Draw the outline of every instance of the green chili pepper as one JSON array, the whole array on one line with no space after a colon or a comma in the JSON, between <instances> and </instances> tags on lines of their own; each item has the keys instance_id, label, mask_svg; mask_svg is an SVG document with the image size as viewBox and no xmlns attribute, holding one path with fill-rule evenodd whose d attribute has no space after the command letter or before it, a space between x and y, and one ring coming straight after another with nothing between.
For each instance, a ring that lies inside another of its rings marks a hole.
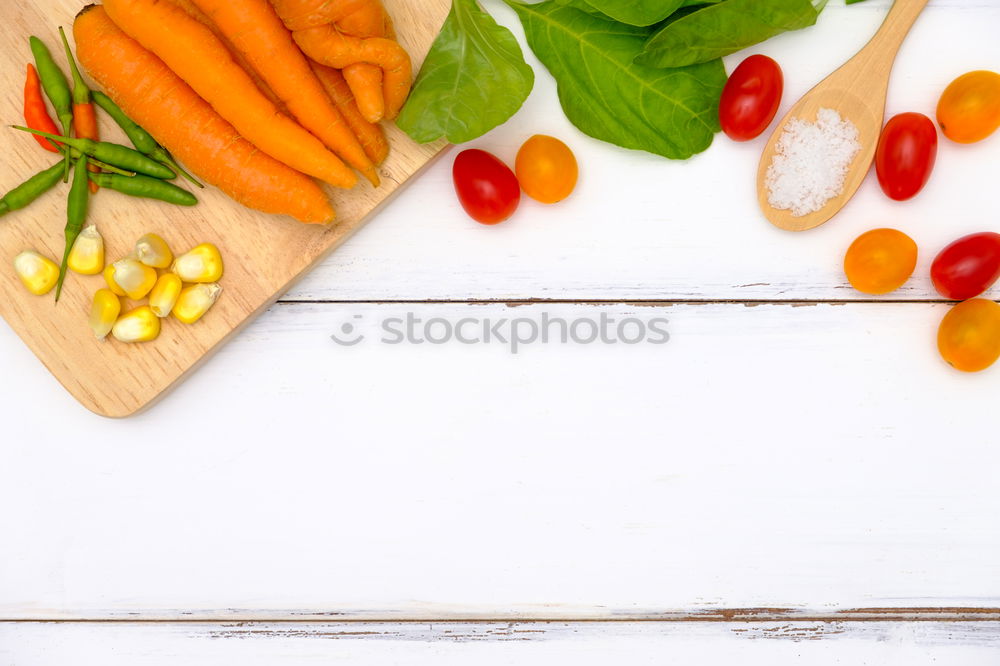
<instances>
[{"instance_id":1,"label":"green chili pepper","mask_svg":"<svg viewBox=\"0 0 1000 666\"><path fill-rule=\"evenodd\" d=\"M115 144L87 139L62 137L15 125L15 129L57 140L89 156L123 169L163 179L171 179L176 177L175 173L167 167L135 150Z\"/></svg>"},{"instance_id":2,"label":"green chili pepper","mask_svg":"<svg viewBox=\"0 0 1000 666\"><path fill-rule=\"evenodd\" d=\"M132 177L137 176L135 172L125 170L100 161L94 158L89 158L90 165L95 166L105 171L112 173L118 174L124 177ZM60 146L59 148L61 153L65 154L66 149Z\"/></svg>"},{"instance_id":3,"label":"green chili pepper","mask_svg":"<svg viewBox=\"0 0 1000 666\"><path fill-rule=\"evenodd\" d=\"M14 188L0 199L0 216L12 211L23 209L53 187L61 180L65 164L61 161L53 166L37 174L22 184Z\"/></svg>"},{"instance_id":4,"label":"green chili pepper","mask_svg":"<svg viewBox=\"0 0 1000 666\"><path fill-rule=\"evenodd\" d=\"M195 185L200 188L205 187L191 175L178 165L169 152L158 143L149 133L130 118L106 95L98 91L92 91L92 98L95 104L111 116L128 137L138 151L171 168Z\"/></svg>"},{"instance_id":5,"label":"green chili pepper","mask_svg":"<svg viewBox=\"0 0 1000 666\"><path fill-rule=\"evenodd\" d=\"M60 268L59 278L57 282L55 300L58 301L66 274L69 256L73 246L82 229L87 216L89 197L87 158L81 158L75 163L73 180L68 198L67 209L67 223L64 231L66 244Z\"/></svg>"},{"instance_id":6,"label":"green chili pepper","mask_svg":"<svg viewBox=\"0 0 1000 666\"><path fill-rule=\"evenodd\" d=\"M37 37L32 36L29 40L31 50L34 57L40 81L45 92L55 109L65 135L70 135L73 119L72 94L67 79L54 60L47 46ZM67 154L64 165L64 183L68 178L71 155Z\"/></svg>"},{"instance_id":7,"label":"green chili pepper","mask_svg":"<svg viewBox=\"0 0 1000 666\"><path fill-rule=\"evenodd\" d=\"M131 178L118 175L105 173L99 174L89 173L90 179L102 188L114 190L133 197L155 199L177 205L192 206L198 203L197 198L189 192L168 182L158 179L140 175Z\"/></svg>"}]
</instances>

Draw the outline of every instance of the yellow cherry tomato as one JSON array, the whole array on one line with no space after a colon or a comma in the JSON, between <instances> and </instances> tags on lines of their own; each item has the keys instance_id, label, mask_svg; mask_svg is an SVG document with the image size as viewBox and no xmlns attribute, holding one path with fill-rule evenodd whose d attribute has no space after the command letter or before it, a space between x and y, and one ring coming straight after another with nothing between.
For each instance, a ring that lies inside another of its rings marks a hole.
<instances>
[{"instance_id":1,"label":"yellow cherry tomato","mask_svg":"<svg viewBox=\"0 0 1000 666\"><path fill-rule=\"evenodd\" d=\"M940 99L937 111L938 122L946 136L953 141L964 144L978 142L988 137L1000 127L1000 74L990 71L974 71L961 76L949 85Z\"/></svg>"},{"instance_id":2,"label":"yellow cherry tomato","mask_svg":"<svg viewBox=\"0 0 1000 666\"><path fill-rule=\"evenodd\" d=\"M911 238L902 232L894 229L884 228L869 231L858 237L847 251L844 262L844 269L847 277L854 288L863 293L877 295L890 293L901 287L910 277L915 269L918 251L917 246Z\"/></svg>"},{"instance_id":3,"label":"yellow cherry tomato","mask_svg":"<svg viewBox=\"0 0 1000 666\"><path fill-rule=\"evenodd\" d=\"M568 146L557 138L544 135L535 135L526 141L517 154L515 165L515 173L522 188L528 196L542 203L549 204L561 201L568 197L574 190L578 179L578 166L575 156Z\"/></svg>"},{"instance_id":4,"label":"yellow cherry tomato","mask_svg":"<svg viewBox=\"0 0 1000 666\"><path fill-rule=\"evenodd\" d=\"M996 302L984 299L972 299L954 306L946 315L940 325L938 335L938 345L941 356L956 369L966 372L979 372L993 365L1000 357L1000 306Z\"/></svg>"}]
</instances>

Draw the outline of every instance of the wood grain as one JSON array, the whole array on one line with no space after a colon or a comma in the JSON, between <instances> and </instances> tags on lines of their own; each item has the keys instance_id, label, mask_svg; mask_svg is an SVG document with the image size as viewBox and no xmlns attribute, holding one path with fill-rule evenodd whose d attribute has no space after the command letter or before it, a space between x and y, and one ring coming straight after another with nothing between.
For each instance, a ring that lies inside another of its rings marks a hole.
<instances>
[{"instance_id":1,"label":"wood grain","mask_svg":"<svg viewBox=\"0 0 1000 666\"><path fill-rule=\"evenodd\" d=\"M5 330L0 361L17 386L8 403L0 481L1 515L0 619L116 618L560 618L652 616L672 611L795 606L819 611L879 607L1000 607L1000 530L983 528L997 522L995 404L1000 373L962 376L938 358L933 341L945 304L755 305L737 304L676 305L277 304L154 410L123 422L108 423L77 407ZM581 318L667 318L667 345L534 344L513 355L505 344L381 344L380 322L412 314L422 320ZM353 348L337 346L329 337L351 321L369 338Z\"/></svg>"},{"instance_id":2,"label":"wood grain","mask_svg":"<svg viewBox=\"0 0 1000 666\"><path fill-rule=\"evenodd\" d=\"M178 664L303 665L343 663L355 666L405 664L442 666L575 665L694 663L716 666L737 663L752 666L839 666L845 664L877 664L881 666L938 666L945 663L966 666L994 666L1000 641L1000 622L944 623L759 622L750 624L629 622L605 623L535 623L513 622L463 623L364 623L320 622L285 624L261 623L0 624L0 661L21 666L63 666L68 663L100 666Z\"/></svg>"},{"instance_id":3,"label":"wood grain","mask_svg":"<svg viewBox=\"0 0 1000 666\"><path fill-rule=\"evenodd\" d=\"M61 302L55 306L52 297L34 297L26 292L14 273L10 262L19 251L32 248L54 259L62 255L65 197L59 192L50 193L29 208L8 217L0 227L0 313L53 374L87 408L106 417L124 417L142 410L181 380L372 217L411 178L425 168L444 147L443 142L417 146L395 127L387 127L392 153L380 172L384 183L376 191L364 182L351 192L333 192L339 222L329 227L315 227L247 210L213 189L199 194L202 203L192 209L180 209L156 202L133 200L108 191L93 198L90 220L97 223L106 241L109 262L126 255L137 238L147 232L160 233L177 253L201 242L214 242L221 248L226 265L223 295L209 316L190 328L168 319L160 339L150 344L129 346L112 341L95 341L86 326L91 297L103 283L101 276L69 275ZM59 58L57 26L71 24L73 16L85 3L80 0L30 0L4 10L7 27L0 38L0 82L7 91L22 88L25 64L30 58L26 36L33 34L43 39ZM385 3L396 20L400 39L419 67L451 4L446 0L398 0ZM6 191L51 162L51 155L40 150L29 136L5 130L0 136L6 167L0 177L0 190ZM12 122L21 120L19 95L10 94L0 100L0 117ZM118 129L104 121L101 134L110 140L125 141Z\"/></svg>"}]
</instances>

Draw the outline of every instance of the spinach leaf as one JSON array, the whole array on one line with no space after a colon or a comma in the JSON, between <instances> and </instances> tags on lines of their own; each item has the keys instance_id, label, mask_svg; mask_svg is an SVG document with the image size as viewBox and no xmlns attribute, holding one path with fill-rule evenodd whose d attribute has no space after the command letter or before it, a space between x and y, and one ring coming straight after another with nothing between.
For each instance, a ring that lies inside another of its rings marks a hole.
<instances>
[{"instance_id":1,"label":"spinach leaf","mask_svg":"<svg viewBox=\"0 0 1000 666\"><path fill-rule=\"evenodd\" d=\"M520 47L512 33L498 24L472 0L453 0L452 8L422 67L408 101L397 119L397 125L417 142L426 143L444 136L452 143L463 143L476 138L507 121L522 106L534 85L534 72L525 61Z\"/></svg>"},{"instance_id":2,"label":"spinach leaf","mask_svg":"<svg viewBox=\"0 0 1000 666\"><path fill-rule=\"evenodd\" d=\"M587 135L627 148L643 150L674 159L685 159L708 148L719 129L718 102L727 76L720 60L678 69L654 69L634 63L652 30L602 19L551 0L529 5L512 0L505 0L517 13L523 25L531 48L557 80L560 101L569 119Z\"/></svg>"},{"instance_id":3,"label":"spinach leaf","mask_svg":"<svg viewBox=\"0 0 1000 666\"><path fill-rule=\"evenodd\" d=\"M814 24L826 1L822 0L816 5L810 0L725 0L696 11L665 26L649 39L643 51L636 59L636 63L652 67L679 67L712 60L741 50L786 31L801 29Z\"/></svg>"},{"instance_id":4,"label":"spinach leaf","mask_svg":"<svg viewBox=\"0 0 1000 666\"><path fill-rule=\"evenodd\" d=\"M648 26L658 23L671 15L688 0L556 0L563 5L572 6L585 11L595 10L604 16L624 23L636 26Z\"/></svg>"}]
</instances>

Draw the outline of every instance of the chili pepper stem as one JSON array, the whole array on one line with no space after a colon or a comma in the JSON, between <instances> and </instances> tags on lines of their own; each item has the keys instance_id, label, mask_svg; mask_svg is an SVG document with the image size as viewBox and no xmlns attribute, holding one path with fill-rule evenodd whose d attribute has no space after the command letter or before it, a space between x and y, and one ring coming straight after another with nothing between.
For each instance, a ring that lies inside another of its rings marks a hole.
<instances>
[{"instance_id":1,"label":"chili pepper stem","mask_svg":"<svg viewBox=\"0 0 1000 666\"><path fill-rule=\"evenodd\" d=\"M176 162L166 151L163 151L163 156L153 156L160 162L176 171L181 176L197 187L203 189L206 187Z\"/></svg>"}]
</instances>

